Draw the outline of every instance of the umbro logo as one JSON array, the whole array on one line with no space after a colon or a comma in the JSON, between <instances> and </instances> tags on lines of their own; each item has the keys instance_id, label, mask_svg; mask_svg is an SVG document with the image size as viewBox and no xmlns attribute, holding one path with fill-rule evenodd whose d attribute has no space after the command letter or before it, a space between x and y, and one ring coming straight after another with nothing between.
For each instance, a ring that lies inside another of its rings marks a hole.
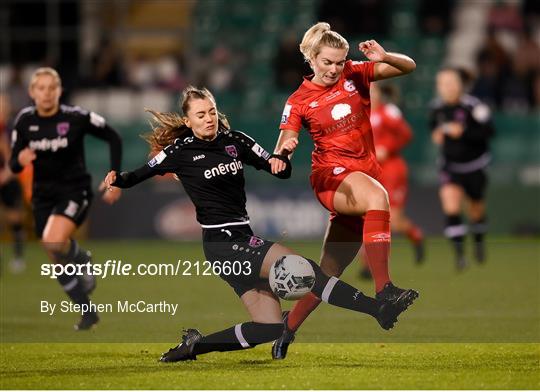
<instances>
[{"instance_id":1,"label":"umbro logo","mask_svg":"<svg viewBox=\"0 0 540 392\"><path fill-rule=\"evenodd\" d=\"M333 174L335 175L339 175L340 174L346 170L344 167L335 167L333 170Z\"/></svg>"},{"instance_id":2,"label":"umbro logo","mask_svg":"<svg viewBox=\"0 0 540 392\"><path fill-rule=\"evenodd\" d=\"M380 233L373 235L370 237L376 240L375 242L382 242L389 241L391 237L391 235L387 233Z\"/></svg>"},{"instance_id":3,"label":"umbro logo","mask_svg":"<svg viewBox=\"0 0 540 392\"><path fill-rule=\"evenodd\" d=\"M205 157L205 155L203 154L199 154L201 155L197 155L193 157L193 161L198 161L196 160L204 159Z\"/></svg>"},{"instance_id":4,"label":"umbro logo","mask_svg":"<svg viewBox=\"0 0 540 392\"><path fill-rule=\"evenodd\" d=\"M318 107L318 102L316 101L314 101L310 103L309 106L310 108L314 108Z\"/></svg>"}]
</instances>

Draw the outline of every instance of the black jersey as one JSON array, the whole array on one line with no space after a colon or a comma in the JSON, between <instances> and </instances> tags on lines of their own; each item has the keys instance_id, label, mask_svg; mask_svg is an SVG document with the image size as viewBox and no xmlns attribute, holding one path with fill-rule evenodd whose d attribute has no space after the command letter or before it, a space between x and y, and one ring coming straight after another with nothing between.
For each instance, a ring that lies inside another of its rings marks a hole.
<instances>
[{"instance_id":1,"label":"black jersey","mask_svg":"<svg viewBox=\"0 0 540 392\"><path fill-rule=\"evenodd\" d=\"M489 159L489 139L494 135L494 128L492 124L490 111L489 107L478 99L472 96L464 95L456 105L449 105L445 104L439 99L433 102L431 109L430 122L430 127L432 131L440 126L450 122L458 122L462 124L464 128L464 132L460 138L456 139L445 136L441 151L443 156L445 168L451 171L460 172L471 172L487 166Z\"/></svg>"},{"instance_id":2,"label":"black jersey","mask_svg":"<svg viewBox=\"0 0 540 392\"><path fill-rule=\"evenodd\" d=\"M113 185L123 188L130 187L146 179L158 174L173 173L180 179L188 195L196 207L197 220L205 228L209 228L235 224L241 224L250 223L246 209L246 202L244 172L244 164L270 172L270 165L268 161L273 155L267 152L250 137L240 131L222 131L211 141L207 141L191 136L186 137L182 140L178 139L159 153L144 166L132 172L122 172ZM275 175L281 178L288 178L291 173L290 162L285 157L279 157L287 163L287 169Z\"/></svg>"},{"instance_id":3,"label":"black jersey","mask_svg":"<svg viewBox=\"0 0 540 392\"><path fill-rule=\"evenodd\" d=\"M84 148L84 136L88 133L109 143L111 158L111 170L119 170L121 165L122 146L120 137L105 121L100 115L73 106L61 105L55 115L48 117L41 117L34 106L27 107L20 112L16 118L12 135L12 150L10 165L13 172L17 173L23 170L17 159L20 151L29 146L37 155L34 161L33 183L34 193L42 195L52 193L61 185L63 189L67 188L90 187L91 179L86 167Z\"/></svg>"}]
</instances>

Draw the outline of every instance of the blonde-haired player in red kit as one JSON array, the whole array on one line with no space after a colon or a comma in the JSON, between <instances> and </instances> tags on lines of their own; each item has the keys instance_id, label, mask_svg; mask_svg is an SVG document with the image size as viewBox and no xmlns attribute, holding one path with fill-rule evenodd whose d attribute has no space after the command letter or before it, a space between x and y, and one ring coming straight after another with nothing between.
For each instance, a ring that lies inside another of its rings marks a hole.
<instances>
[{"instance_id":1,"label":"blonde-haired player in red kit","mask_svg":"<svg viewBox=\"0 0 540 392\"><path fill-rule=\"evenodd\" d=\"M380 182L388 192L391 217L391 231L406 235L413 246L415 254L415 261L419 264L423 262L424 254L423 234L421 230L405 213L405 208L408 192L408 169L407 164L400 154L403 148L411 141L413 136L410 126L404 118L400 110L392 101L396 100L397 92L393 85L372 83L370 88L371 106L371 112L370 121L374 135L374 142L377 159L381 166L382 171ZM361 274L364 277L371 277L367 261Z\"/></svg>"},{"instance_id":2,"label":"blonde-haired player in red kit","mask_svg":"<svg viewBox=\"0 0 540 392\"><path fill-rule=\"evenodd\" d=\"M375 282L376 297L393 302L406 300L409 306L418 296L417 291L401 289L393 285L389 277L388 264L390 249L390 219L388 194L379 181L381 169L376 157L370 120L370 82L411 73L416 68L415 62L409 56L387 52L374 40L362 41L357 48L370 60L363 62L347 60L349 44L342 36L331 30L328 23L319 22L307 30L300 45L300 50L315 74L304 78L302 84L287 100L282 116L280 127L281 132L276 147L277 151L289 139L298 137L300 131L304 126L312 137L315 146L312 156L311 185L320 203L330 211L330 219L323 246L320 266L325 273L332 276L339 276L352 261L363 243L368 263ZM272 355L276 360L285 358L289 344L293 341L295 331L321 301L309 294L296 303L292 311L284 315L285 330L281 338L275 341L272 350Z\"/></svg>"}]
</instances>

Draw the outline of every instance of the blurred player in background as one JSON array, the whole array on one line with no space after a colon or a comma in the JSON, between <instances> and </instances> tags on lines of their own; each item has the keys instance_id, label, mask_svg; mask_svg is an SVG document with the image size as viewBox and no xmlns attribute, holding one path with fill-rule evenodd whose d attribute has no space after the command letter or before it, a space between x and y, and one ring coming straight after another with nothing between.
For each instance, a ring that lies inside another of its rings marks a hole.
<instances>
[{"instance_id":1,"label":"blurred player in background","mask_svg":"<svg viewBox=\"0 0 540 392\"><path fill-rule=\"evenodd\" d=\"M154 131L147 139L155 156L147 164L131 172L118 173L111 171L103 182L112 190L116 187L128 188L154 176L172 173L181 181L188 195L196 207L197 219L203 229L203 246L206 260L218 266L226 261L242 262L242 271L238 273L226 273L224 268L220 276L236 291L252 320L206 336L195 329L188 329L180 344L162 355L161 362L173 362L196 359L197 355L215 351L230 351L246 349L278 338L282 334L283 326L280 302L268 284L269 271L274 262L295 252L279 244L254 236L247 213L243 164L248 164L259 170L264 170L279 178L290 178L291 164L287 157L280 154L270 154L247 135L238 131L231 131L225 116L218 112L214 96L206 89L200 89L190 86L184 90L181 104L182 114L153 112L155 124ZM315 280L311 294L332 305L372 315L384 329L390 329L397 320L397 316L407 308L410 297L403 297L396 302L368 297L346 283L323 273L315 262L308 260L315 272ZM296 139L291 139L281 145L288 151L293 150L297 143Z\"/></svg>"},{"instance_id":2,"label":"blurred player in background","mask_svg":"<svg viewBox=\"0 0 540 392\"><path fill-rule=\"evenodd\" d=\"M468 227L464 224L461 213L465 201L467 206L466 211L474 241L475 259L482 264L486 259L484 241L486 230L485 192L488 180L486 170L490 161L489 140L494 134L489 107L476 98L466 94L465 90L469 77L463 70L455 68L443 68L437 73L436 82L438 97L432 104L430 122L433 143L440 148L441 158L440 181L440 198L443 211L446 216L445 236L452 242L455 252L456 267L459 271L466 267L464 240Z\"/></svg>"},{"instance_id":3,"label":"blurred player in background","mask_svg":"<svg viewBox=\"0 0 540 392\"><path fill-rule=\"evenodd\" d=\"M85 220L92 200L91 178L86 168L84 149L84 135L90 134L109 143L112 169L119 170L121 165L122 143L118 133L108 126L103 118L95 113L86 111L78 107L59 105L62 92L61 81L57 72L51 68L39 68L32 74L28 93L36 105L22 109L15 120L12 139L12 154L10 160L11 170L15 173L21 172L28 165L34 166L32 201L36 235L40 238L49 257L53 263L70 264L85 264L91 261L90 253L80 247L72 237L75 231ZM95 288L95 278L91 275L75 276L63 274L56 278L73 302L80 305L89 304L88 296ZM88 329L99 321L96 312L85 312L75 327L78 330ZM103 199L108 203L113 203L120 197L121 191L117 189L112 192L104 192Z\"/></svg>"},{"instance_id":4,"label":"blurred player in background","mask_svg":"<svg viewBox=\"0 0 540 392\"><path fill-rule=\"evenodd\" d=\"M399 108L391 102L397 100L397 91L394 85L375 83L371 83L370 93L371 101L371 111L370 120L373 132L376 156L382 170L380 181L388 193L390 208L390 220L392 232L405 234L413 246L415 254L415 261L419 263L423 262L424 254L423 234L419 227L406 215L404 211L408 192L408 170L406 161L400 155L402 150L411 140L413 136L410 126L403 117ZM363 256L364 266L360 275L365 278L372 278L367 261ZM362 248L361 255L364 253Z\"/></svg>"},{"instance_id":5,"label":"blurred player in background","mask_svg":"<svg viewBox=\"0 0 540 392\"><path fill-rule=\"evenodd\" d=\"M8 225L12 236L13 244L13 256L9 263L10 270L14 273L20 273L27 267L23 257L24 247L24 232L23 223L24 209L21 186L16 177L10 170L8 163L11 151L7 129L7 124L11 106L7 95L0 94L0 202L5 208L4 218Z\"/></svg>"},{"instance_id":6,"label":"blurred player in background","mask_svg":"<svg viewBox=\"0 0 540 392\"><path fill-rule=\"evenodd\" d=\"M305 34L299 48L315 74L305 77L300 87L288 99L283 112L280 126L281 132L277 145L277 150L289 139L296 138L303 127L307 128L315 144L312 159L311 185L319 201L331 214L322 250L321 267L324 272L332 276L340 276L344 270L354 259L363 243L367 261L374 279L376 298L398 301L401 296L418 295L414 290L404 290L393 285L390 279L388 266L391 238L388 194L380 182L381 168L377 161L370 122L370 98L369 91L371 82L407 74L416 68L415 62L407 56L388 52L374 40L362 41L357 48L371 61L361 62L347 60L349 44L342 36L331 30L329 24L321 22L311 27ZM274 358L285 358L288 345L294 337L294 333L320 302L318 298L308 294L296 304L291 313L285 315L286 328L282 337L274 345L272 353Z\"/></svg>"}]
</instances>

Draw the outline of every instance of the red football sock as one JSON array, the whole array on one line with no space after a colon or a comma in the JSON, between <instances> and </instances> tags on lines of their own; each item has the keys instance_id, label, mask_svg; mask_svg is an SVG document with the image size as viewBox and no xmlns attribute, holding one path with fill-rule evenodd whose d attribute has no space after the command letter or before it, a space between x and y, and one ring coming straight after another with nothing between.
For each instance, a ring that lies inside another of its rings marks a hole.
<instances>
[{"instance_id":1,"label":"red football sock","mask_svg":"<svg viewBox=\"0 0 540 392\"><path fill-rule=\"evenodd\" d=\"M423 234L421 230L417 225L411 224L411 225L407 231L406 230L406 235L411 242L415 244L420 243L423 239Z\"/></svg>"},{"instance_id":2,"label":"red football sock","mask_svg":"<svg viewBox=\"0 0 540 392\"><path fill-rule=\"evenodd\" d=\"M361 265L364 268L368 268L369 270L369 265L367 259L365 248L364 246L361 246L359 253L359 257Z\"/></svg>"},{"instance_id":3,"label":"red football sock","mask_svg":"<svg viewBox=\"0 0 540 392\"><path fill-rule=\"evenodd\" d=\"M287 327L289 330L296 331L309 315L322 301L311 292L307 294L295 304L291 312L289 313L287 321Z\"/></svg>"},{"instance_id":4,"label":"red football sock","mask_svg":"<svg viewBox=\"0 0 540 392\"><path fill-rule=\"evenodd\" d=\"M391 237L390 230L390 212L382 210L368 210L364 217L363 243L364 245L366 258L374 280L376 292L381 291L386 283L390 282L388 267L388 263L390 250Z\"/></svg>"}]
</instances>

